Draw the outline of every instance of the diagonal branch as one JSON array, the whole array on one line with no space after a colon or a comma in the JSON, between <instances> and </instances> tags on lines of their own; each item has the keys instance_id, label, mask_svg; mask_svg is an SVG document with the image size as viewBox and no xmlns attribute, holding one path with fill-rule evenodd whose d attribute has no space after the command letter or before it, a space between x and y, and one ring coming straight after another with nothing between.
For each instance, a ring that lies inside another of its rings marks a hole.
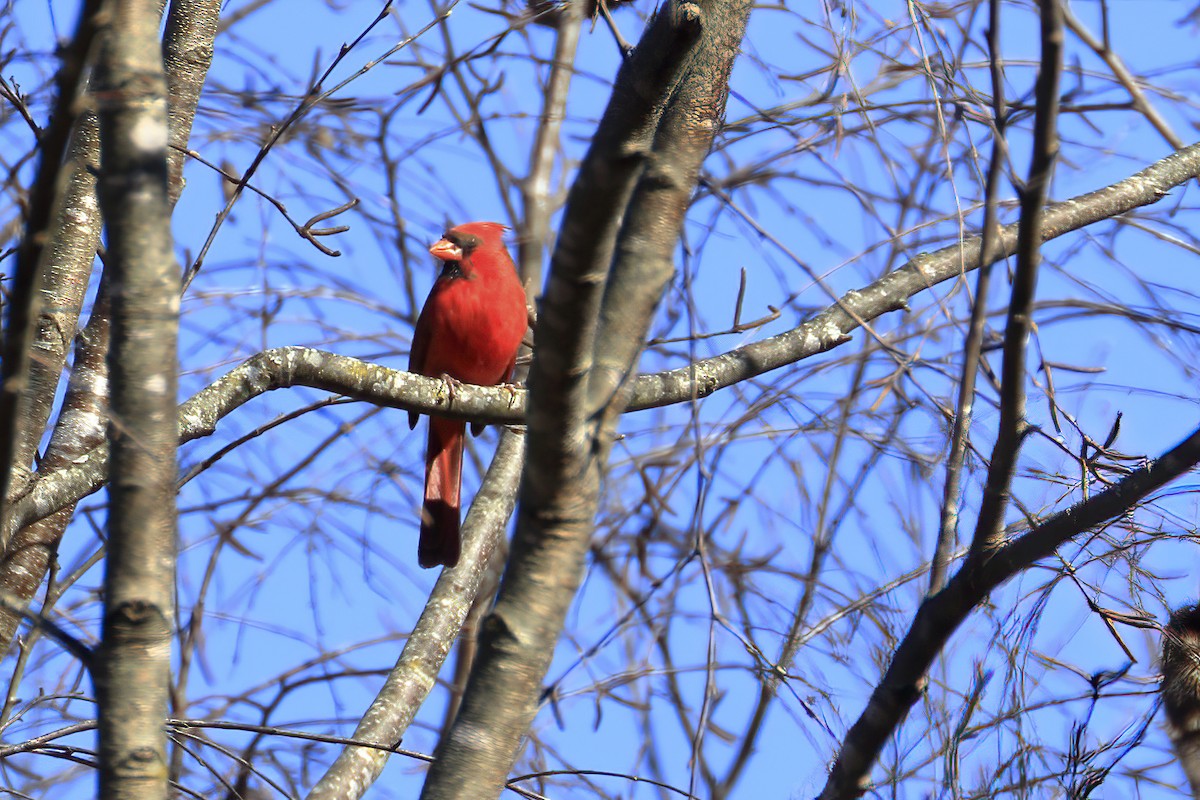
<instances>
[{"instance_id":1,"label":"diagonal branch","mask_svg":"<svg viewBox=\"0 0 1200 800\"><path fill-rule=\"evenodd\" d=\"M524 436L507 430L502 436L495 457L471 505L463 527L463 553L458 568L443 570L418 620L384 686L361 719L352 738L378 747L346 747L308 795L309 800L356 800L375 782L387 761L389 749L399 743L431 689L450 649L445 645L457 637L488 570L491 554L502 538L515 504L524 451Z\"/></svg>"},{"instance_id":2,"label":"diagonal branch","mask_svg":"<svg viewBox=\"0 0 1200 800\"><path fill-rule=\"evenodd\" d=\"M168 152L168 190L172 206L177 202L184 188L183 171L186 150L200 97L214 54L214 44L222 0L172 0L168 11L162 44L163 61L168 84L168 110L170 125L170 148Z\"/></svg>"},{"instance_id":3,"label":"diagonal branch","mask_svg":"<svg viewBox=\"0 0 1200 800\"><path fill-rule=\"evenodd\" d=\"M422 798L496 797L502 789L540 704L541 685L583 572L615 422L628 401L627 381L636 365L661 290L673 269L671 257L687 204L723 111L728 72L737 53L749 9L748 1L706 2L702 30L700 6L677 1L664 6L619 72L610 102L570 194L539 319L538 342L529 381L529 457L523 477L516 535L496 607L484 622L477 661L464 693L458 717L442 741L424 787ZM656 237L647 241L628 221L661 215L664 222ZM642 283L644 295L613 295L629 281ZM635 237L649 259L630 259L626 247ZM706 94L695 89L700 81L720 100L705 103ZM627 303L629 313L616 320L612 308ZM596 392L598 380L614 390ZM580 14L579 4L571 4L567 13Z\"/></svg>"},{"instance_id":4,"label":"diagonal branch","mask_svg":"<svg viewBox=\"0 0 1200 800\"><path fill-rule=\"evenodd\" d=\"M946 466L946 475L939 521L939 530L930 572L930 595L944 587L958 531L959 509L963 471L970 439L969 433L973 415L977 377L981 363L992 267L995 261L999 187L1008 155L1004 71L1000 42L1002 0L990 0L988 33L993 111L993 147L985 187L984 217L981 238L981 261L968 331L963 347L962 368Z\"/></svg>"},{"instance_id":5,"label":"diagonal branch","mask_svg":"<svg viewBox=\"0 0 1200 800\"><path fill-rule=\"evenodd\" d=\"M659 407L709 395L718 390L833 348L847 342L849 333L885 313L906 308L908 299L942 282L981 267L981 238L973 237L935 251L920 254L902 266L860 289L852 290L796 328L679 369L639 377L630 406L636 409ZM1163 199L1170 190L1200 176L1200 144L1193 144L1114 184L1047 207L1040 230L1042 243ZM1000 227L995 254L996 259L1007 258L1016 252L1018 223Z\"/></svg>"},{"instance_id":6,"label":"diagonal branch","mask_svg":"<svg viewBox=\"0 0 1200 800\"><path fill-rule=\"evenodd\" d=\"M1200 429L1195 430L1177 446L1104 491L1054 515L994 551L966 561L947 586L922 604L868 704L845 738L820 799L855 798L868 789L868 773L884 745L923 693L927 672L957 628L998 586L1050 555L1066 541L1131 511L1157 490L1200 465ZM1018 526L1009 527L1010 537L1019 534Z\"/></svg>"},{"instance_id":7,"label":"diagonal branch","mask_svg":"<svg viewBox=\"0 0 1200 800\"><path fill-rule=\"evenodd\" d=\"M73 207L59 202L57 220L54 213L67 147L76 118L77 98L87 57L96 34L97 20L102 4L99 0L88 0L83 5L74 38L64 52L63 61L56 78L57 99L49 122L39 138L40 161L29 196L24 233L18 248L16 272L11 289L7 322L0 357L0 524L8 517L11 496L23 486L34 453L49 415L71 331L78 316L94 246L82 268L75 260L58 267L54 277L47 275L51 262L43 257L48 237L71 225ZM85 134L78 137L68 173L75 172L88 151ZM79 192L84 179L70 181L67 192ZM44 343L45 357L33 358L33 347ZM52 310L50 319L42 320L43 308L48 305ZM48 298L41 297L46 288L56 294ZM56 329L56 324L70 324L66 331Z\"/></svg>"},{"instance_id":8,"label":"diagonal branch","mask_svg":"<svg viewBox=\"0 0 1200 800\"><path fill-rule=\"evenodd\" d=\"M1003 520L1020 446L1029 428L1025 416L1026 348L1032 326L1032 306L1039 262L1045 202L1058 149L1057 122L1062 54L1062 8L1057 0L1047 0L1041 4L1041 63L1036 86L1037 110L1034 128L1034 147L1028 182L1020 188L1021 210L1017 238L1017 261L1006 324L1003 360L999 430L991 458L982 503L968 558L951 583L923 605L861 717L848 733L821 796L822 800L856 797L866 791L869 772L885 742L923 692L927 682L926 671L950 635L997 583L977 594L984 582L979 574L990 555L1002 546Z\"/></svg>"},{"instance_id":9,"label":"diagonal branch","mask_svg":"<svg viewBox=\"0 0 1200 800\"><path fill-rule=\"evenodd\" d=\"M91 111L79 117L71 142L66 180L42 257L48 265L45 310L39 325L38 356L31 374L40 389L31 393L26 415L30 431L40 431L48 417L71 334L76 330L80 308L100 238L101 223L95 185L99 164L99 143L96 117ZM75 338L73 363L61 411L48 446L38 465L39 476L77 463L103 439L107 408L107 356L109 336L109 280L103 279L87 325ZM169 89L170 140L186 146L200 93L211 60L219 0L172 0L164 34L163 51ZM15 603L21 597L27 605L43 582L73 511L69 505L27 527L5 528L0 540L7 543L0 561L0 585ZM7 652L20 624L21 616L0 608L0 653ZM180 160L168 163L170 200L173 205L182 189Z\"/></svg>"}]
</instances>

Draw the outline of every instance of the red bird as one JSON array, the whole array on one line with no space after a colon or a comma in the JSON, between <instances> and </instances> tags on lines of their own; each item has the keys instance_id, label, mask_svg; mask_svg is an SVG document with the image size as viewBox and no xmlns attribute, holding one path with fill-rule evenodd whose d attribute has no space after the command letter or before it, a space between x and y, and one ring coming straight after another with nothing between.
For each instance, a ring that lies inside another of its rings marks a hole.
<instances>
[{"instance_id":1,"label":"red bird","mask_svg":"<svg viewBox=\"0 0 1200 800\"><path fill-rule=\"evenodd\" d=\"M514 367L517 353L527 327L526 296L512 260L501 239L505 226L492 222L474 222L452 227L429 251L442 262L442 269L416 322L408 371L432 377L444 377L476 385L495 385L508 379ZM431 416L426 456L426 472L418 557L420 567L455 566L460 556L460 487L465 425L463 421ZM415 427L418 414L409 412L410 428Z\"/></svg>"}]
</instances>

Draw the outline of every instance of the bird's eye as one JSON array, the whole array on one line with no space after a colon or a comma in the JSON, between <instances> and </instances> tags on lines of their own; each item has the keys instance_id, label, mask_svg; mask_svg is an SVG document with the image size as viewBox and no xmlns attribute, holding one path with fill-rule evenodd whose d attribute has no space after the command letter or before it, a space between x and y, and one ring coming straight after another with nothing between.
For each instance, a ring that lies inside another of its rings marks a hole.
<instances>
[{"instance_id":1,"label":"bird's eye","mask_svg":"<svg viewBox=\"0 0 1200 800\"><path fill-rule=\"evenodd\" d=\"M443 240L451 243L461 250L463 254L468 254L481 244L481 239L476 235L452 229L446 232L443 236Z\"/></svg>"}]
</instances>

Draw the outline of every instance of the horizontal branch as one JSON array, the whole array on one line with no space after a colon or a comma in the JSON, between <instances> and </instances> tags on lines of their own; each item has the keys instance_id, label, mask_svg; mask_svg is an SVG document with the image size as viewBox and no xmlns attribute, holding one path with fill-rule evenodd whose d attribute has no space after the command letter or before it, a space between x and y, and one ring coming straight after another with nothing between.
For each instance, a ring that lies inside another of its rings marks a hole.
<instances>
[{"instance_id":1,"label":"horizontal branch","mask_svg":"<svg viewBox=\"0 0 1200 800\"><path fill-rule=\"evenodd\" d=\"M973 237L933 252L920 254L901 267L858 290L851 290L805 323L785 332L679 369L638 377L630 410L664 406L707 395L750 378L831 349L847 341L849 333L885 313L907 308L907 299L935 285L981 267L981 237ZM1163 199L1171 189L1200 176L1200 143L1184 148L1120 182L1048 207L1041 225L1044 242ZM994 258L1002 260L1016 252L1017 222L1000 228Z\"/></svg>"},{"instance_id":2,"label":"horizontal branch","mask_svg":"<svg viewBox=\"0 0 1200 800\"><path fill-rule=\"evenodd\" d=\"M521 422L525 411L525 390L513 387L450 386L444 381L368 363L349 357L301 347L284 347L258 353L180 406L180 435L182 443L213 434L219 420L249 400L268 391L299 386L321 389L386 407L498 423ZM629 411L667 406L709 396L716 391L829 350L849 341L850 332L890 311L905 309L909 297L980 266L981 240L977 237L917 257L863 288L850 291L808 321L788 331L682 368L637 377ZM1200 176L1200 143L1176 152L1123 181L1047 208L1041 236L1044 242L1163 199L1171 189ZM15 505L3 535L6 542L11 532L57 511L99 489L106 477L107 449L100 446L70 468L43 475ZM1016 248L1016 224L999 229L996 260L1010 256Z\"/></svg>"}]
</instances>

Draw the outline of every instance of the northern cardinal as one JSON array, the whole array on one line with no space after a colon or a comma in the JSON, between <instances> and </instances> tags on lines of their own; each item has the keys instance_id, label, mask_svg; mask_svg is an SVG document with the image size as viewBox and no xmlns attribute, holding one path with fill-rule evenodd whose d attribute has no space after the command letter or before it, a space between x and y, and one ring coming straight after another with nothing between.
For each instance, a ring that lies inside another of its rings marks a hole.
<instances>
[{"instance_id":1,"label":"northern cardinal","mask_svg":"<svg viewBox=\"0 0 1200 800\"><path fill-rule=\"evenodd\" d=\"M452 227L429 251L442 262L442 269L416 322L408 371L432 377L443 377L478 385L494 385L510 377L527 325L526 295L502 240L504 225L492 222L474 222ZM455 566L460 556L460 489L465 423L461 421L431 416L427 443L424 497L418 554L420 567ZM415 427L418 414L409 412L410 428Z\"/></svg>"}]
</instances>

